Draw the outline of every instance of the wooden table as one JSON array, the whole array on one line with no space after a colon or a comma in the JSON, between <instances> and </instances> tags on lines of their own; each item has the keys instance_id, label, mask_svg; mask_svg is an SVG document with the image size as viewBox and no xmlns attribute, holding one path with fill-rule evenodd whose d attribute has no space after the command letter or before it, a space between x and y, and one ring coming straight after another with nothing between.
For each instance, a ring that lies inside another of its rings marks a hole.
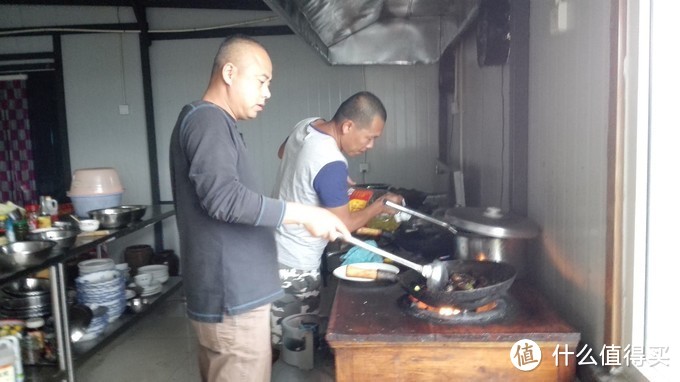
<instances>
[{"instance_id":1,"label":"wooden table","mask_svg":"<svg viewBox=\"0 0 680 382\"><path fill-rule=\"evenodd\" d=\"M576 363L575 355L560 356L557 362L552 355L556 348L575 352L581 335L561 319L535 290L520 281L516 281L509 292L507 300L512 307L508 315L500 321L490 324L441 325L413 316L397 305L397 300L406 292L397 284L382 286L372 286L341 280L338 286L330 317L326 338L335 353L336 381L494 381L570 381L574 379ZM521 371L512 364L511 353L514 343L523 339L532 340L541 348L542 360L538 367L531 371Z\"/></svg>"}]
</instances>

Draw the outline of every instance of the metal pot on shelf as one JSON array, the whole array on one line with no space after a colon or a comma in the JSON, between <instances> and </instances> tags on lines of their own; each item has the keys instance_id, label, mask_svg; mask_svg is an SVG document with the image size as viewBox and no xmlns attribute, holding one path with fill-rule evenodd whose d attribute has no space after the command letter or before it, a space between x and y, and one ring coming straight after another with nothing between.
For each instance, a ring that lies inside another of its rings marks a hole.
<instances>
[{"instance_id":1,"label":"metal pot on shelf","mask_svg":"<svg viewBox=\"0 0 680 382\"><path fill-rule=\"evenodd\" d=\"M482 208L462 207L448 209L445 214L445 220L458 229L455 240L455 258L469 260L488 260L508 263L514 266L517 272L517 277L521 278L525 276L527 264L527 243L539 234L539 226L529 219L494 207Z\"/></svg>"}]
</instances>

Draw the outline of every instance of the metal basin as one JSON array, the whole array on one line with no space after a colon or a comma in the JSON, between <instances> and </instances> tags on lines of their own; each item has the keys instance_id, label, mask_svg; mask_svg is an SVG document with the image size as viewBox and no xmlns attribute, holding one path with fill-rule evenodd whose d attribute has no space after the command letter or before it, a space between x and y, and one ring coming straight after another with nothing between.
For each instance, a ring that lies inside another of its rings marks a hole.
<instances>
[{"instance_id":1,"label":"metal basin","mask_svg":"<svg viewBox=\"0 0 680 382\"><path fill-rule=\"evenodd\" d=\"M32 232L27 235L30 240L47 240L56 241L56 248L70 248L75 243L79 230L71 230L54 228L52 229L47 229L36 232Z\"/></svg>"},{"instance_id":2,"label":"metal basin","mask_svg":"<svg viewBox=\"0 0 680 382\"><path fill-rule=\"evenodd\" d=\"M120 207L114 207L89 211L88 213L91 218L99 221L102 228L119 228L127 226L128 224L132 222L135 210L131 208L127 208L118 206Z\"/></svg>"},{"instance_id":3,"label":"metal basin","mask_svg":"<svg viewBox=\"0 0 680 382\"><path fill-rule=\"evenodd\" d=\"M123 205L119 207L121 208L125 208L133 210L132 217L132 221L137 221L141 220L144 216L146 212L147 208L147 206L143 205Z\"/></svg>"},{"instance_id":4,"label":"metal basin","mask_svg":"<svg viewBox=\"0 0 680 382\"><path fill-rule=\"evenodd\" d=\"M40 265L49 257L52 250L57 244L55 241L43 240L34 240L32 241L21 241L8 244L0 247L0 271L11 271L21 267Z\"/></svg>"},{"instance_id":5,"label":"metal basin","mask_svg":"<svg viewBox=\"0 0 680 382\"><path fill-rule=\"evenodd\" d=\"M2 288L2 290L5 294L17 297L21 297L45 295L49 294L51 292L49 279L41 278L32 278L30 277L12 281L6 284Z\"/></svg>"}]
</instances>

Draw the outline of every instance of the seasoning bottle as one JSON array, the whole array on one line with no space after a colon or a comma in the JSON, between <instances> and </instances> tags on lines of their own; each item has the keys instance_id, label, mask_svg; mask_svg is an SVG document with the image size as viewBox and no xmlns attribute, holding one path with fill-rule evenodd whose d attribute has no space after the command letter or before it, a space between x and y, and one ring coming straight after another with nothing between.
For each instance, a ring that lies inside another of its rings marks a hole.
<instances>
[{"instance_id":1,"label":"seasoning bottle","mask_svg":"<svg viewBox=\"0 0 680 382\"><path fill-rule=\"evenodd\" d=\"M39 206L35 204L30 204L25 206L26 212L26 218L28 226L29 231L36 230L38 226Z\"/></svg>"},{"instance_id":2,"label":"seasoning bottle","mask_svg":"<svg viewBox=\"0 0 680 382\"><path fill-rule=\"evenodd\" d=\"M8 218L6 221L5 226L7 240L10 244L16 241L16 238L14 230L14 224L12 219Z\"/></svg>"},{"instance_id":3,"label":"seasoning bottle","mask_svg":"<svg viewBox=\"0 0 680 382\"><path fill-rule=\"evenodd\" d=\"M44 332L43 334L44 319L38 317L25 320L25 328L26 326L25 334L22 339L22 359L25 364L35 364L40 363L44 346Z\"/></svg>"},{"instance_id":4,"label":"seasoning bottle","mask_svg":"<svg viewBox=\"0 0 680 382\"><path fill-rule=\"evenodd\" d=\"M22 219L15 222L14 223L14 233L16 241L23 241L27 240L29 231L28 225L26 220Z\"/></svg>"}]
</instances>

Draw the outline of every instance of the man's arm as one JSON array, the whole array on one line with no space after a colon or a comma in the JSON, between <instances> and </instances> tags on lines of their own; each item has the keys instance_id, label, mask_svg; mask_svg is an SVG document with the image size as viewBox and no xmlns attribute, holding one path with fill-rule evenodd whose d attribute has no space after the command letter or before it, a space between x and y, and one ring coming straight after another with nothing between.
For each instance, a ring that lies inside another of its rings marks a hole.
<instances>
[{"instance_id":1,"label":"man's arm","mask_svg":"<svg viewBox=\"0 0 680 382\"><path fill-rule=\"evenodd\" d=\"M362 210L351 212L350 213L349 204L327 209L336 215L346 226L349 231L353 231L364 226L374 217L382 213L393 214L399 212L383 204L386 199L402 205L403 198L399 195L388 193L379 198Z\"/></svg>"}]
</instances>

